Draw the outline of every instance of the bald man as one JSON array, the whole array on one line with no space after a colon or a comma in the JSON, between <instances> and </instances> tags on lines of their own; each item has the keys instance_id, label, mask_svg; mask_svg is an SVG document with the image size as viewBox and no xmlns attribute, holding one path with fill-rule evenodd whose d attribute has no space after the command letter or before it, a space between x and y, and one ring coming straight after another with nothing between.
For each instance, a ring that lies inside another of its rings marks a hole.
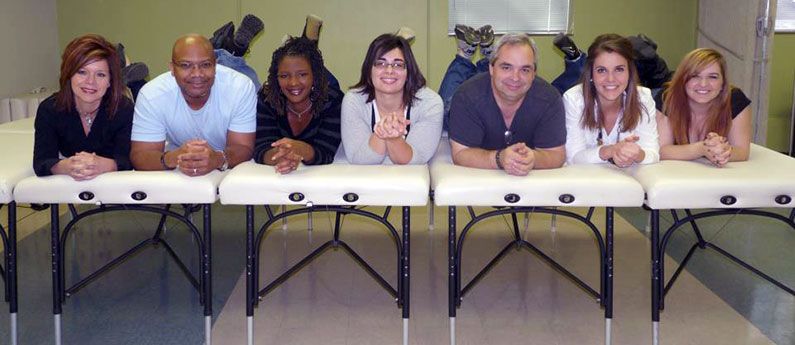
<instances>
[{"instance_id":1,"label":"bald man","mask_svg":"<svg viewBox=\"0 0 795 345\"><path fill-rule=\"evenodd\" d=\"M177 169L188 176L202 176L214 170L225 170L250 159L253 151L256 126L256 98L254 85L248 77L227 67L217 65L212 45L205 37L195 34L190 34L179 38L173 46L169 72L164 73L149 82L142 88L136 101L132 132L131 159L135 170L170 170Z\"/></svg>"}]
</instances>

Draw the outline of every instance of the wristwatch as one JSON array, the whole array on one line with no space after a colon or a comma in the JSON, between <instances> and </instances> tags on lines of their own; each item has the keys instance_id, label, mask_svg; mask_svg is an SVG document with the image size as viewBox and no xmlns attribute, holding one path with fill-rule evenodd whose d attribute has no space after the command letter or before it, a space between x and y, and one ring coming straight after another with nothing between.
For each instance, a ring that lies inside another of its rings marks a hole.
<instances>
[{"instance_id":1,"label":"wristwatch","mask_svg":"<svg viewBox=\"0 0 795 345\"><path fill-rule=\"evenodd\" d=\"M226 171L229 167L227 157L224 150L220 151L220 152L222 155L223 161L222 165L217 169L220 171Z\"/></svg>"}]
</instances>

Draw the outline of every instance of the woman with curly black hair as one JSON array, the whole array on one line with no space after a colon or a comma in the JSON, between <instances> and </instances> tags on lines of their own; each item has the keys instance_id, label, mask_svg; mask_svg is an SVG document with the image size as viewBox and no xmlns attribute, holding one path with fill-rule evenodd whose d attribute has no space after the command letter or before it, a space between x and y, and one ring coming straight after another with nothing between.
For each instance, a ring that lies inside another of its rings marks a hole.
<instances>
[{"instance_id":1,"label":"woman with curly black hair","mask_svg":"<svg viewBox=\"0 0 795 345\"><path fill-rule=\"evenodd\" d=\"M322 55L317 47L317 43L305 37L292 37L273 53L268 77L258 97L256 142L254 155L256 162L274 166L278 173L285 174L292 172L301 163L308 165L317 165L328 164L332 162L340 142L340 111L343 94L337 83L329 83L330 75L324 66Z\"/></svg>"}]
</instances>

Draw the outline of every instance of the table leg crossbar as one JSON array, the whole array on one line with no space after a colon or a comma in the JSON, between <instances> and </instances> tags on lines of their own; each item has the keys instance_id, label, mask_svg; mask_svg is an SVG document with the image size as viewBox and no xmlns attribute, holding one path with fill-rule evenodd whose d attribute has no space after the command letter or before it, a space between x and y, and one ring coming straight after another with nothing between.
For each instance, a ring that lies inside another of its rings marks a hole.
<instances>
[{"instance_id":1,"label":"table leg crossbar","mask_svg":"<svg viewBox=\"0 0 795 345\"><path fill-rule=\"evenodd\" d=\"M246 305L248 344L253 344L253 311L261 299L282 284L312 261L319 257L329 249L341 249L345 252L367 272L371 277L395 299L397 306L402 309L404 344L407 344L409 308L409 251L410 207L402 207L402 237L388 220L391 207L386 207L383 215L352 207L340 206L311 206L283 211L274 215L269 207L265 206L268 218L255 234L254 229L254 206L248 205L246 209L247 251L247 294ZM261 242L271 226L280 220L296 215L314 213L316 212L335 212L335 221L332 239L322 244L261 289L259 287L259 258L261 254ZM344 241L340 237L342 217L349 214L360 216L374 220L382 224L388 231L396 246L397 268L397 282L394 287L353 249Z\"/></svg>"},{"instance_id":2,"label":"table leg crossbar","mask_svg":"<svg viewBox=\"0 0 795 345\"><path fill-rule=\"evenodd\" d=\"M605 343L609 344L611 340L610 323L612 317L613 263L613 211L611 207L606 208L606 229L604 238L591 220L595 208L590 208L585 217L572 212L554 208L534 207L518 207L500 208L477 215L472 207L467 207L471 220L465 225L457 241L456 218L456 206L449 206L448 211L449 232L448 236L449 268L449 300L450 334L451 344L455 344L455 325L456 309L460 306L464 296L479 282L483 279L492 268L512 249L525 249L535 254L586 292L597 300L605 311ZM599 250L600 286L598 291L561 265L538 248L521 237L517 218L517 214L531 212L558 215L568 217L583 223L594 234ZM510 213L512 220L513 239L504 247L462 288L461 262L464 242L468 234L477 223L490 218L504 215Z\"/></svg>"},{"instance_id":3,"label":"table leg crossbar","mask_svg":"<svg viewBox=\"0 0 795 345\"><path fill-rule=\"evenodd\" d=\"M193 287L199 291L199 303L204 306L206 344L210 344L210 324L212 313L211 250L211 213L209 204L195 205L183 205L185 211L181 214L170 210L171 205L167 205L163 208L149 205L103 205L99 207L81 212L77 212L73 205L68 205L72 218L61 232L60 228L58 204L51 204L51 236L53 287L53 310L55 315L56 343L60 343L60 316L65 299L91 283L115 267L138 253L143 249L151 245L155 247L162 246L184 274ZM93 272L67 288L65 280L65 248L68 235L72 232L79 221L97 214L120 211L136 211L160 214L160 220L153 236L142 241ZM198 279L176 253L171 246L162 236L165 229L165 224L168 217L175 219L187 226L197 243L197 249L200 259ZM200 209L203 210L203 233L194 225L189 216Z\"/></svg>"}]
</instances>

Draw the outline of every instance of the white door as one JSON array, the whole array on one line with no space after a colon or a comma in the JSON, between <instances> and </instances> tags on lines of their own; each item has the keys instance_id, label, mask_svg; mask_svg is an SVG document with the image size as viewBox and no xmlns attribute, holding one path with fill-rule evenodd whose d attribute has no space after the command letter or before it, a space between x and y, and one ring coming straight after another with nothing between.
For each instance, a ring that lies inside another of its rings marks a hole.
<instances>
[{"instance_id":1,"label":"white door","mask_svg":"<svg viewBox=\"0 0 795 345\"><path fill-rule=\"evenodd\" d=\"M769 61L773 37L776 0L699 0L699 16L697 34L697 46L715 48L722 53L727 60L729 81L743 90L752 102L753 118L753 142L762 145L766 142L768 111L768 92L770 65Z\"/></svg>"}]
</instances>

